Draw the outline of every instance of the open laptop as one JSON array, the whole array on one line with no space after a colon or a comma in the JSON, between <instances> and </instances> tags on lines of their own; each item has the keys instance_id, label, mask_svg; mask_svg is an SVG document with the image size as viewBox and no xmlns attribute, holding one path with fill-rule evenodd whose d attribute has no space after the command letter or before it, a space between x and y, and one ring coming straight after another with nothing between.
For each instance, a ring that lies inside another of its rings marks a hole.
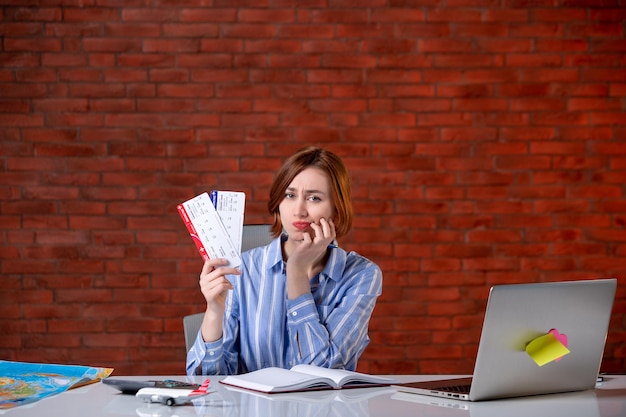
<instances>
[{"instance_id":1,"label":"open laptop","mask_svg":"<svg viewBox=\"0 0 626 417\"><path fill-rule=\"evenodd\" d=\"M600 407L595 390L584 390L582 391L561 393L556 400L552 395L534 395L499 401L466 401L423 395L418 395L402 392L396 392L390 397L394 400L399 400L410 403L410 407L394 406L394 414L399 415L430 416L434 415L443 416L492 417L497 416L510 417L553 416L582 417L601 417ZM436 407L457 410L457 412L437 412L432 410ZM410 409L411 414L402 412L403 408Z\"/></svg>"},{"instance_id":2,"label":"open laptop","mask_svg":"<svg viewBox=\"0 0 626 417\"><path fill-rule=\"evenodd\" d=\"M617 283L617 279L598 279L575 281L502 285L498 285L491 288L487 305L473 374L470 378L442 380L393 385L400 392L428 395L461 400L476 401L553 393L588 390L595 387L602 359ZM561 357L539 366L526 350L528 343L548 333L553 329L567 336L567 348L570 352Z\"/></svg>"}]
</instances>

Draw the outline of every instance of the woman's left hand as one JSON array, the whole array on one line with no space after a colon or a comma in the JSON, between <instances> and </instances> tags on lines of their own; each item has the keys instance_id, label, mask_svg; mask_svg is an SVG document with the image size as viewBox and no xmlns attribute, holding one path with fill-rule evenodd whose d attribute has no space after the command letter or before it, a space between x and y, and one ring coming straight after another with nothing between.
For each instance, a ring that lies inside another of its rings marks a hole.
<instances>
[{"instance_id":1,"label":"woman's left hand","mask_svg":"<svg viewBox=\"0 0 626 417\"><path fill-rule=\"evenodd\" d=\"M314 233L313 239L308 233L303 233L303 240L297 243L293 251L289 256L287 263L288 295L291 299L296 298L308 291L310 291L309 280L323 269L324 265L323 261L326 255L328 249L328 245L332 243L336 237L335 227L332 219L328 220L321 218L318 224L312 222L311 227Z\"/></svg>"}]
</instances>

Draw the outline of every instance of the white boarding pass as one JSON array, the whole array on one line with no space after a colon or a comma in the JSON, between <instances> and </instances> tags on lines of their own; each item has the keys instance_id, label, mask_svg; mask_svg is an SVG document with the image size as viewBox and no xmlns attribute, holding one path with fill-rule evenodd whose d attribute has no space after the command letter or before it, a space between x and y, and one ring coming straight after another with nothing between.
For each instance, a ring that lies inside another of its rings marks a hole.
<instances>
[{"instance_id":1,"label":"white boarding pass","mask_svg":"<svg viewBox=\"0 0 626 417\"><path fill-rule=\"evenodd\" d=\"M234 245L240 252L242 243L245 203L245 193L241 192L227 191L219 191L213 190L210 194L212 202Z\"/></svg>"},{"instance_id":2,"label":"white boarding pass","mask_svg":"<svg viewBox=\"0 0 626 417\"><path fill-rule=\"evenodd\" d=\"M241 265L240 246L237 248L233 242L217 211L207 192L193 198L178 205L178 211L185 224L201 255L204 260L218 258L224 258L228 260L231 267L238 267Z\"/></svg>"}]
</instances>

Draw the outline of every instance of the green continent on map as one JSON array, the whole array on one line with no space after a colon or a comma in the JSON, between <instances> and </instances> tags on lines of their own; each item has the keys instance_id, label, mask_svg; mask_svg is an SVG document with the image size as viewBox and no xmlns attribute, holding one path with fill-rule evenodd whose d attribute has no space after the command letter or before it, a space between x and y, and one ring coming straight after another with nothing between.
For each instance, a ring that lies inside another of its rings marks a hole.
<instances>
[{"instance_id":1,"label":"green continent on map","mask_svg":"<svg viewBox=\"0 0 626 417\"><path fill-rule=\"evenodd\" d=\"M5 400L14 400L31 396L36 395L42 388L36 385L28 384L24 381L6 377L0 377L0 399Z\"/></svg>"}]
</instances>

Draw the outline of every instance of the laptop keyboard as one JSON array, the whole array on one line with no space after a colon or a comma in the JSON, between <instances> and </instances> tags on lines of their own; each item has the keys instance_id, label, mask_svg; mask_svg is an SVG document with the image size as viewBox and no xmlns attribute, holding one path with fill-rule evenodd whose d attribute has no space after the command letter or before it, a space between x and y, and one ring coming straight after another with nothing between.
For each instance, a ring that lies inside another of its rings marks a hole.
<instances>
[{"instance_id":1,"label":"laptop keyboard","mask_svg":"<svg viewBox=\"0 0 626 417\"><path fill-rule=\"evenodd\" d=\"M467 384L463 384L459 385L456 385L444 386L433 388L430 389L440 391L458 393L465 394L469 394L470 389L471 385Z\"/></svg>"}]
</instances>

